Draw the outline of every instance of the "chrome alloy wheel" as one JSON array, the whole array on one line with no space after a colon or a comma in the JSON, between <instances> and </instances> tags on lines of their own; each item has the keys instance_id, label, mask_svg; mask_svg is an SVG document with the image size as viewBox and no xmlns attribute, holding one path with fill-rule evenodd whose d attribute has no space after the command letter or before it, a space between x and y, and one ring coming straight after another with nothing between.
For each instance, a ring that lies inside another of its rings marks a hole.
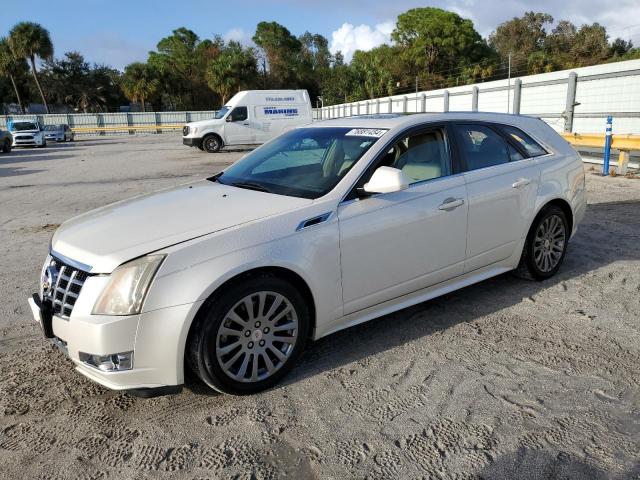
<instances>
[{"instance_id":1,"label":"chrome alloy wheel","mask_svg":"<svg viewBox=\"0 0 640 480\"><path fill-rule=\"evenodd\" d=\"M533 248L535 265L543 272L548 272L552 270L557 266L561 259L564 251L566 236L565 225L561 217L557 215L551 215L544 220L539 226L535 234Z\"/></svg>"},{"instance_id":2,"label":"chrome alloy wheel","mask_svg":"<svg viewBox=\"0 0 640 480\"><path fill-rule=\"evenodd\" d=\"M269 291L259 291L246 296L234 305L226 314L217 332L215 347L218 364L225 374L236 381L247 383L256 382L270 377L286 363L293 351L298 338L298 319L295 309L290 301L281 294Z\"/></svg>"}]
</instances>

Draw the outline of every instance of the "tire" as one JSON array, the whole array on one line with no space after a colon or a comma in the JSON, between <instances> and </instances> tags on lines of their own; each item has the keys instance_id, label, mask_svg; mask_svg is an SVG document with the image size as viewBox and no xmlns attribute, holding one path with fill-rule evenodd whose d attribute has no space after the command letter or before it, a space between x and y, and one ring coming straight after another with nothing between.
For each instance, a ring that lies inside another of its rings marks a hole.
<instances>
[{"instance_id":1,"label":"tire","mask_svg":"<svg viewBox=\"0 0 640 480\"><path fill-rule=\"evenodd\" d=\"M540 281L547 279L555 275L559 269L565 256L570 235L569 224L565 212L554 204L544 208L535 219L528 233L519 265L515 272L520 277Z\"/></svg>"},{"instance_id":2,"label":"tire","mask_svg":"<svg viewBox=\"0 0 640 480\"><path fill-rule=\"evenodd\" d=\"M291 370L304 348L309 331L310 321L309 311L302 296L289 282L268 273L246 277L212 296L196 319L190 333L186 352L187 362L195 374L207 385L218 392L237 395L251 394L273 387ZM251 313L245 306L246 300L251 307Z\"/></svg>"},{"instance_id":3,"label":"tire","mask_svg":"<svg viewBox=\"0 0 640 480\"><path fill-rule=\"evenodd\" d=\"M12 149L12 145L10 141L8 140L6 140L3 145L2 150L5 153L10 153Z\"/></svg>"},{"instance_id":4,"label":"tire","mask_svg":"<svg viewBox=\"0 0 640 480\"><path fill-rule=\"evenodd\" d=\"M222 141L217 135L211 134L204 137L202 141L202 149L209 153L215 153L219 152L222 147Z\"/></svg>"}]
</instances>

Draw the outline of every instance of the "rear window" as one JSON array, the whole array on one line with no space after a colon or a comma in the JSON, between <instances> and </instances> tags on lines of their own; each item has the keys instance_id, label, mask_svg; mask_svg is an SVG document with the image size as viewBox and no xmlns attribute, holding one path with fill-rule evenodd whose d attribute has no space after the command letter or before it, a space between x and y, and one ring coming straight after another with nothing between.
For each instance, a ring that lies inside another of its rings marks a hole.
<instances>
[{"instance_id":1,"label":"rear window","mask_svg":"<svg viewBox=\"0 0 640 480\"><path fill-rule=\"evenodd\" d=\"M514 127L506 125L502 127L505 133L511 138L521 145L526 151L530 157L534 157L544 155L548 153L545 149L528 135L519 129Z\"/></svg>"}]
</instances>

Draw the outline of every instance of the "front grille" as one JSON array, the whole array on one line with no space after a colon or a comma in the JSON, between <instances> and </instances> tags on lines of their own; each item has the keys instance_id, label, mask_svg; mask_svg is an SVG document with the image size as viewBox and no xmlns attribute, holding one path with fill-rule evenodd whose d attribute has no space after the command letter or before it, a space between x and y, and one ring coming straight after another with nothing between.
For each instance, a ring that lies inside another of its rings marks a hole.
<instances>
[{"instance_id":1,"label":"front grille","mask_svg":"<svg viewBox=\"0 0 640 480\"><path fill-rule=\"evenodd\" d=\"M30 135L28 136L16 136L16 138L17 140L32 141L34 140L34 137Z\"/></svg>"},{"instance_id":2,"label":"front grille","mask_svg":"<svg viewBox=\"0 0 640 480\"><path fill-rule=\"evenodd\" d=\"M76 301L81 291L83 285L88 276L88 273L66 264L58 259L54 257L52 262L58 272L58 276L53 291L51 300L53 305L53 313L63 318L69 318L72 312Z\"/></svg>"},{"instance_id":3,"label":"front grille","mask_svg":"<svg viewBox=\"0 0 640 480\"><path fill-rule=\"evenodd\" d=\"M183 136L188 136L189 134L189 126L184 126L183 129Z\"/></svg>"}]
</instances>

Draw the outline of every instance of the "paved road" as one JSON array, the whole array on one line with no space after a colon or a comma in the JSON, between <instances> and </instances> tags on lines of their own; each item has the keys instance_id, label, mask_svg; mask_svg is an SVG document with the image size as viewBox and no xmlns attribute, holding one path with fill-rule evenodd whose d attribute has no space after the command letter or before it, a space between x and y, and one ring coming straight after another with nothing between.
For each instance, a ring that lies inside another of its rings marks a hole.
<instances>
[{"instance_id":1,"label":"paved road","mask_svg":"<svg viewBox=\"0 0 640 480\"><path fill-rule=\"evenodd\" d=\"M245 153L237 152L208 155L182 146L175 135L130 138L120 137L82 141L41 150L26 150L0 156L0 348L0 478L200 478L500 478L640 478L640 200L640 180L588 176L589 210L558 276L544 283L525 282L506 275L331 336L310 346L301 363L281 387L249 398L211 395L193 380L182 395L144 400L102 389L73 372L71 363L43 341L28 315L25 299L37 286L37 278L51 232L66 218L103 204L209 175Z\"/></svg>"}]
</instances>

